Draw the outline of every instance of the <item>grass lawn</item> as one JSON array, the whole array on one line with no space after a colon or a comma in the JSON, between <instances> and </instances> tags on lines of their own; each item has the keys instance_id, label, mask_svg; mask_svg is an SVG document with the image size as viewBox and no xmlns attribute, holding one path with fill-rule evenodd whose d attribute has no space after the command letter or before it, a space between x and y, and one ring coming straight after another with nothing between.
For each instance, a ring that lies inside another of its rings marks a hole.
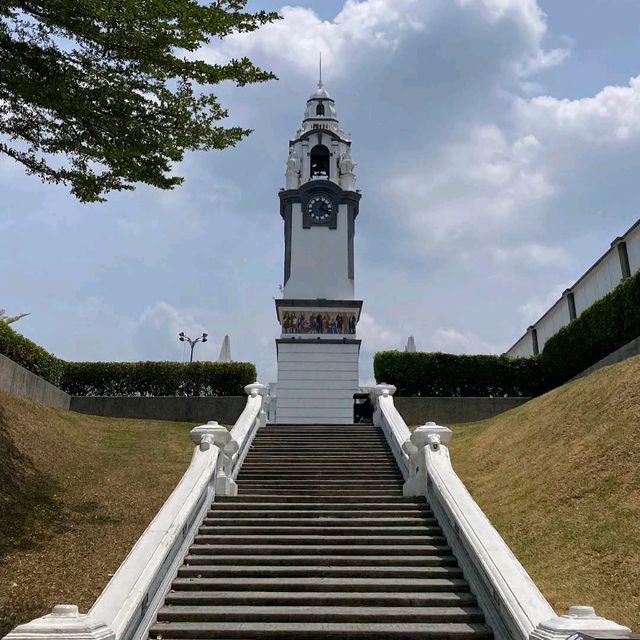
<instances>
[{"instance_id":1,"label":"grass lawn","mask_svg":"<svg viewBox=\"0 0 640 640\"><path fill-rule=\"evenodd\" d=\"M49 612L52 605L58 603L77 603L83 611L89 608L177 483L187 467L193 451L188 432L194 425L157 421L146 421L95 417L49 408L0 392L0 638L16 625Z\"/></svg>"},{"instance_id":2,"label":"grass lawn","mask_svg":"<svg viewBox=\"0 0 640 640\"><path fill-rule=\"evenodd\" d=\"M475 498L555 609L563 613L571 604L590 604L602 615L640 631L640 357L636 357L566 385L509 412L483 422L452 426L455 435L451 442L451 454L454 467Z\"/></svg>"}]
</instances>

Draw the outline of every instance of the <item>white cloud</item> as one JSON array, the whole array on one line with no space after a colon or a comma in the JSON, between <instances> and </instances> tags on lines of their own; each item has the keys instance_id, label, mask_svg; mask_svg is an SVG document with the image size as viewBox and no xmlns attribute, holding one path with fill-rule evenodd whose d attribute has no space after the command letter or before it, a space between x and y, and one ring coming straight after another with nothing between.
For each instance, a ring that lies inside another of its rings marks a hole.
<instances>
[{"instance_id":1,"label":"white cloud","mask_svg":"<svg viewBox=\"0 0 640 640\"><path fill-rule=\"evenodd\" d=\"M425 28L425 15L431 2L420 0L366 0L362 2L347 0L343 9L332 21L322 21L312 9L285 5L280 12L282 20L266 25L255 33L232 35L216 46L209 46L197 54L216 63L234 57L247 55L253 58L268 58L277 69L284 67L313 78L318 68L318 52L322 52L324 61L334 79L347 76L351 70L353 62L372 48L394 50L405 31L419 31Z\"/></svg>"},{"instance_id":2,"label":"white cloud","mask_svg":"<svg viewBox=\"0 0 640 640\"><path fill-rule=\"evenodd\" d=\"M540 145L534 136L525 136L510 143L506 134L495 125L473 126L465 140L446 145L437 155L431 155L405 172L388 180L386 190L390 200L399 201L406 214L404 220L420 241L451 242L455 244L474 238L492 236L516 227L521 229L540 213L539 206L556 191L538 161Z\"/></svg>"},{"instance_id":3,"label":"white cloud","mask_svg":"<svg viewBox=\"0 0 640 640\"><path fill-rule=\"evenodd\" d=\"M571 281L555 285L544 297L535 297L530 299L526 302L518 307L518 311L520 314L524 323L529 326L538 320L562 296L563 292L573 284Z\"/></svg>"},{"instance_id":4,"label":"white cloud","mask_svg":"<svg viewBox=\"0 0 640 640\"><path fill-rule=\"evenodd\" d=\"M640 75L630 79L628 86L607 86L594 96L574 100L560 99L549 96L541 96L528 100L520 99L515 102L518 127L520 131L535 132L536 137L546 146L556 147L568 141L596 146L600 144L618 144L640 136Z\"/></svg>"},{"instance_id":5,"label":"white cloud","mask_svg":"<svg viewBox=\"0 0 640 640\"><path fill-rule=\"evenodd\" d=\"M164 301L160 301L144 309L136 324L135 337L136 347L143 358L153 358L151 354L168 353L175 357L179 350L182 354L182 359L189 361L189 346L185 343L179 343L178 334L183 331L189 336L194 339L209 331L206 310L191 310L179 309ZM196 345L194 352L194 359L212 359L215 351L220 345L210 342Z\"/></svg>"},{"instance_id":6,"label":"white cloud","mask_svg":"<svg viewBox=\"0 0 640 640\"><path fill-rule=\"evenodd\" d=\"M371 314L362 311L358 325L358 337L363 340L363 344L367 351L374 353L378 351L393 349L398 349L399 336L376 320Z\"/></svg>"},{"instance_id":7,"label":"white cloud","mask_svg":"<svg viewBox=\"0 0 640 640\"><path fill-rule=\"evenodd\" d=\"M436 329L428 341L428 351L438 351L450 353L463 354L496 353L500 351L499 347L484 340L472 332L466 331L462 331L452 328L441 328Z\"/></svg>"},{"instance_id":8,"label":"white cloud","mask_svg":"<svg viewBox=\"0 0 640 640\"><path fill-rule=\"evenodd\" d=\"M560 64L567 54L565 49L546 50L543 45L547 32L545 17L534 0L457 0L453 3L437 0L348 0L333 20L322 20L313 9L294 6L284 6L280 11L282 20L266 25L255 33L232 35L221 42L204 48L197 55L214 62L221 62L233 57L248 56L261 62L265 59L280 75L284 70L293 71L299 76L314 77L318 66L318 52L322 51L328 72L333 80L348 77L363 61L373 65L372 51L387 55L395 51L406 41L417 34L430 39L443 49L442 54L464 57L464 50L456 52L446 51L451 41L458 42L458 30L465 27L464 19L475 20L480 29L515 33L504 39L511 48L507 59L496 60L498 64L519 77L525 77L543 68Z\"/></svg>"},{"instance_id":9,"label":"white cloud","mask_svg":"<svg viewBox=\"0 0 640 640\"><path fill-rule=\"evenodd\" d=\"M496 263L502 268L533 269L537 269L541 268L550 269L561 268L567 266L570 262L570 257L565 249L561 247L546 245L538 243L530 243L509 247L496 247L493 251L493 257Z\"/></svg>"}]
</instances>

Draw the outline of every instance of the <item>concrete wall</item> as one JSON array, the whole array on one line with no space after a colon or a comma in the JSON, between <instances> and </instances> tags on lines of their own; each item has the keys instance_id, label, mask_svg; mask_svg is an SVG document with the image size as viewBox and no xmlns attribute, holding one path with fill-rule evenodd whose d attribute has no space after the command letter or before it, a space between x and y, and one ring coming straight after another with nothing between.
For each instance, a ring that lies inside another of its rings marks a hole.
<instances>
[{"instance_id":1,"label":"concrete wall","mask_svg":"<svg viewBox=\"0 0 640 640\"><path fill-rule=\"evenodd\" d=\"M277 341L278 357L278 373L276 411L276 422L283 424L305 424L312 423L349 424L353 423L353 396L358 390L358 363L360 343L357 339L344 342L340 340L299 340L291 341L282 339Z\"/></svg>"},{"instance_id":2,"label":"concrete wall","mask_svg":"<svg viewBox=\"0 0 640 640\"><path fill-rule=\"evenodd\" d=\"M432 421L442 425L473 422L489 418L524 404L529 398L509 398L499 397L495 398L481 397L404 397L394 396L394 405L408 425L421 425L428 421Z\"/></svg>"},{"instance_id":3,"label":"concrete wall","mask_svg":"<svg viewBox=\"0 0 640 640\"><path fill-rule=\"evenodd\" d=\"M19 397L53 407L69 409L71 397L58 388L1 354L0 355L0 390L11 393Z\"/></svg>"},{"instance_id":4,"label":"concrete wall","mask_svg":"<svg viewBox=\"0 0 640 640\"><path fill-rule=\"evenodd\" d=\"M534 329L539 351L543 351L546 341L571 321L571 296L575 305L576 317L598 300L617 287L625 276L626 267L624 253L628 258L629 273L633 274L640 269L640 219L622 237L614 239L609 250L569 289L565 292L561 298L516 341L506 354L515 357L526 357L534 355Z\"/></svg>"},{"instance_id":5,"label":"concrete wall","mask_svg":"<svg viewBox=\"0 0 640 640\"><path fill-rule=\"evenodd\" d=\"M640 338L637 338L610 354L575 377L574 380L590 374L597 370L607 366L621 362L629 358L640 355Z\"/></svg>"},{"instance_id":6,"label":"concrete wall","mask_svg":"<svg viewBox=\"0 0 640 640\"><path fill-rule=\"evenodd\" d=\"M247 400L246 396L190 397L116 397L89 396L85 397L72 397L70 409L79 413L120 418L159 420L182 422L204 423L215 420L222 424L234 424L246 406Z\"/></svg>"}]
</instances>

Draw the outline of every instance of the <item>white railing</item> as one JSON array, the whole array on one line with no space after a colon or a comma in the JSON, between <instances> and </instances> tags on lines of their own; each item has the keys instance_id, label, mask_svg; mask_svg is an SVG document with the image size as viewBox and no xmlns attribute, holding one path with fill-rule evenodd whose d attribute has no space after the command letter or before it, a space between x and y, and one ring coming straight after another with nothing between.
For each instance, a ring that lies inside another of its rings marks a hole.
<instances>
[{"instance_id":1,"label":"white railing","mask_svg":"<svg viewBox=\"0 0 640 640\"><path fill-rule=\"evenodd\" d=\"M395 388L389 385L378 385L373 389L375 406L374 422L383 429L395 456L398 451L404 452L406 468L404 491L405 495L426 497L492 629L497 640L567 640L578 632L610 632L614 638L631 634L629 629L595 615L591 607L571 607L567 615L556 616L553 609L470 494L452 467L448 447L452 431L430 422L411 433L394 405L393 396Z\"/></svg>"},{"instance_id":2,"label":"white railing","mask_svg":"<svg viewBox=\"0 0 640 640\"><path fill-rule=\"evenodd\" d=\"M248 396L245 409L230 432L213 421L190 431L195 447L191 463L178 485L132 549L129 554L87 614L82 616L75 605L56 605L50 614L18 627L6 636L6 640L79 640L140 640L145 636L202 521L216 495L234 495L238 492L235 478L258 429L265 424L269 399L266 386L255 383L244 388Z\"/></svg>"},{"instance_id":3,"label":"white railing","mask_svg":"<svg viewBox=\"0 0 640 640\"><path fill-rule=\"evenodd\" d=\"M392 385L381 384L374 387L372 391L375 397L379 398L382 402L374 402L374 421L376 425L381 427L385 435L405 481L409 479L409 456L403 447L404 443L410 440L411 433L394 404L392 397L396 391L396 387ZM391 397L390 403L386 400Z\"/></svg>"}]
</instances>

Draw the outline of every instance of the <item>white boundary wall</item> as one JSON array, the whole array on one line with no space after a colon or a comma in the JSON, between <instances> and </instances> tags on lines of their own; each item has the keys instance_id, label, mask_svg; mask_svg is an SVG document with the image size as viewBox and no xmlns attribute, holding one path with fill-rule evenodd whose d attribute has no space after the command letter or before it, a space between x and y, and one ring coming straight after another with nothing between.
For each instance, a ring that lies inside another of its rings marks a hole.
<instances>
[{"instance_id":1,"label":"white boundary wall","mask_svg":"<svg viewBox=\"0 0 640 640\"><path fill-rule=\"evenodd\" d=\"M528 357L542 351L546 342L573 319L573 309L578 317L583 311L617 287L624 278L640 270L640 219L625 234L612 242L611 247L570 289L564 292L562 297L506 351L506 355L514 357Z\"/></svg>"}]
</instances>

